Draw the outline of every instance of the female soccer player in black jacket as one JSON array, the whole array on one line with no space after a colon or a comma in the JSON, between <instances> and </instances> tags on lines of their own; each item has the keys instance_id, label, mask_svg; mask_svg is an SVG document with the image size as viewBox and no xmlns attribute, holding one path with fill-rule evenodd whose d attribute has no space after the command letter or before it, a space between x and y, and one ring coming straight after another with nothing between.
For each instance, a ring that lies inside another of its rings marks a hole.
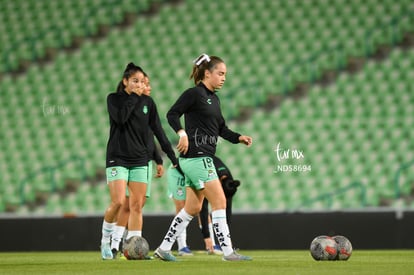
<instances>
[{"instance_id":1,"label":"female soccer player in black jacket","mask_svg":"<svg viewBox=\"0 0 414 275\"><path fill-rule=\"evenodd\" d=\"M175 261L176 259L171 253L171 248L177 237L188 225L192 218L199 214L204 197L210 202L212 209L212 218L213 228L223 252L223 260L232 261L240 261L251 260L251 258L236 253L233 249L229 230L226 219L226 199L212 159L215 154L217 142L219 136L233 143L241 143L250 146L252 142L252 137L244 136L232 131L227 127L221 112L219 99L216 93L216 89L220 89L223 85L226 77L226 65L219 57L203 54L195 60L191 76L194 80L196 86L185 91L167 113L168 122L180 137L177 148L181 154L179 160L180 166L185 175L186 193L186 200L184 208L175 216L168 231L161 244L155 251L155 256L166 261ZM181 126L180 118L184 113L185 129Z\"/></svg>"},{"instance_id":2,"label":"female soccer player in black jacket","mask_svg":"<svg viewBox=\"0 0 414 275\"><path fill-rule=\"evenodd\" d=\"M128 230L127 240L132 237L142 235L142 209L145 199L149 175L148 164L150 160L148 150L150 127L159 142L162 149L167 155L175 166L178 164L175 154L162 128L155 104L151 97L142 94L145 88L144 71L139 67L130 62L126 68L122 79L118 86L117 92L109 94L107 98L107 103L110 125L110 130L106 156L106 169L107 181L110 192L111 202L105 213L102 229L101 252L103 259L112 259L113 255L110 246L110 237L116 222L116 218L120 208L124 202L127 186L129 191L129 197L130 215L128 221Z\"/></svg>"}]
</instances>

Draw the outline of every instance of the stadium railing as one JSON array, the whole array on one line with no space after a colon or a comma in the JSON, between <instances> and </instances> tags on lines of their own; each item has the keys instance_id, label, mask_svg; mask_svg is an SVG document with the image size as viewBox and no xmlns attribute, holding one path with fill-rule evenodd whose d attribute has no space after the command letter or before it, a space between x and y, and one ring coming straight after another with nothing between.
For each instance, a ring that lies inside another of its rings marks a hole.
<instances>
[{"instance_id":1,"label":"stadium railing","mask_svg":"<svg viewBox=\"0 0 414 275\"><path fill-rule=\"evenodd\" d=\"M404 185L403 187L400 181L401 181L401 177L403 173L404 172L410 170L408 169L414 166L414 160L411 161L407 163L403 163L396 172L395 175L395 181L394 179L395 185L395 199L397 199L401 198L403 191L402 193L402 189L406 188L410 188L410 186L406 185L408 183L404 183ZM413 182L414 184L414 178L412 179L411 179Z\"/></svg>"},{"instance_id":2,"label":"stadium railing","mask_svg":"<svg viewBox=\"0 0 414 275\"><path fill-rule=\"evenodd\" d=\"M312 206L313 203L320 201L326 202L326 207L331 210L334 200L334 198L352 190L356 190L355 189L359 190L359 199L362 207L366 206L366 188L362 183L358 182L353 182L347 186L333 190L333 191L322 194L310 199L305 200L301 206L298 208L304 207L308 207Z\"/></svg>"},{"instance_id":3,"label":"stadium railing","mask_svg":"<svg viewBox=\"0 0 414 275\"><path fill-rule=\"evenodd\" d=\"M59 172L62 172L63 170L71 165L75 166L76 173L81 181L82 180L86 179L87 175L85 164L85 158L77 156L73 156L68 159L62 161L52 166L46 166L37 171L35 171L29 174L21 181L19 186L20 198L20 203L23 204L28 202L28 197L33 198L37 191L45 191L51 193L58 191L59 188L62 188L62 184L60 184L60 181L64 181L66 179L58 179L57 177ZM47 186L51 189L47 190L38 190L42 188L40 188L34 184L36 177L44 177L47 182Z\"/></svg>"}]
</instances>

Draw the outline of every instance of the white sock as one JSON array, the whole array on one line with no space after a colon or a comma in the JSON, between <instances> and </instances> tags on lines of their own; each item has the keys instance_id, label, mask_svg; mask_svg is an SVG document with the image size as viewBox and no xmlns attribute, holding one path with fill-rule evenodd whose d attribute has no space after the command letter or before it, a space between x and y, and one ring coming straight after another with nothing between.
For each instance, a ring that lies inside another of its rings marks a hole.
<instances>
[{"instance_id":1,"label":"white sock","mask_svg":"<svg viewBox=\"0 0 414 275\"><path fill-rule=\"evenodd\" d=\"M212 218L213 228L215 232L218 242L223 251L224 256L227 256L233 253L232 243L231 241L229 229L227 223L226 214L226 210L224 209L219 209L221 210L216 210L212 212Z\"/></svg>"},{"instance_id":2,"label":"white sock","mask_svg":"<svg viewBox=\"0 0 414 275\"><path fill-rule=\"evenodd\" d=\"M102 235L101 244L106 244L110 243L111 239L111 235L112 235L114 227L117 224L115 223L109 223L104 220L102 226Z\"/></svg>"},{"instance_id":3,"label":"white sock","mask_svg":"<svg viewBox=\"0 0 414 275\"><path fill-rule=\"evenodd\" d=\"M209 229L210 237L211 238L213 247L216 245L215 241L215 237L213 229L212 223L209 223L208 225Z\"/></svg>"},{"instance_id":4,"label":"white sock","mask_svg":"<svg viewBox=\"0 0 414 275\"><path fill-rule=\"evenodd\" d=\"M187 237L187 232L188 231L184 230L181 232L182 233L178 235L177 240L178 250L180 250L185 247L187 247L186 239Z\"/></svg>"},{"instance_id":5,"label":"white sock","mask_svg":"<svg viewBox=\"0 0 414 275\"><path fill-rule=\"evenodd\" d=\"M189 215L183 208L174 218L159 248L165 251L170 251L179 234L184 230L186 230L186 228L190 222L193 218L193 216Z\"/></svg>"},{"instance_id":6,"label":"white sock","mask_svg":"<svg viewBox=\"0 0 414 275\"><path fill-rule=\"evenodd\" d=\"M127 235L126 240L127 240L132 237L135 236L143 237L142 236L142 231L135 231L129 230Z\"/></svg>"},{"instance_id":7,"label":"white sock","mask_svg":"<svg viewBox=\"0 0 414 275\"><path fill-rule=\"evenodd\" d=\"M114 249L119 250L120 243L122 239L125 230L125 226L121 226L116 225L114 228L111 241L111 249Z\"/></svg>"}]
</instances>

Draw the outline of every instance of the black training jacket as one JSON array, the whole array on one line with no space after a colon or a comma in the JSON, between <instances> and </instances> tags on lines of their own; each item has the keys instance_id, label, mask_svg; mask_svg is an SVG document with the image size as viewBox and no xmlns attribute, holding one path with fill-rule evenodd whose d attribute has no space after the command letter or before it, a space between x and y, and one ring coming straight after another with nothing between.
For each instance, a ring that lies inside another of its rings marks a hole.
<instances>
[{"instance_id":1,"label":"black training jacket","mask_svg":"<svg viewBox=\"0 0 414 275\"><path fill-rule=\"evenodd\" d=\"M154 135L151 129L149 129L149 137L148 141L149 141L147 146L150 160L154 160L156 163L161 165L163 164L163 160L157 147L155 144Z\"/></svg>"},{"instance_id":2,"label":"black training jacket","mask_svg":"<svg viewBox=\"0 0 414 275\"><path fill-rule=\"evenodd\" d=\"M180 118L184 113L185 126L185 130L188 136L189 142L189 148L186 155L181 155L181 157L189 158L207 156L215 156L217 141L219 136L233 143L239 143L239 134L232 131L227 127L221 112L219 99L215 92L207 89L203 83L200 84L183 92L183 93L167 113L167 118L170 125L176 132L183 128L180 122Z\"/></svg>"},{"instance_id":3,"label":"black training jacket","mask_svg":"<svg viewBox=\"0 0 414 275\"><path fill-rule=\"evenodd\" d=\"M174 165L177 164L177 159L169 141L162 129L156 106L151 97L144 95L139 96L133 93L130 95L123 91L109 94L107 98L107 106L109 115L110 127L110 132L107 146L106 161L106 167L121 166L127 167L140 166L145 166L151 158L148 146L150 144L149 137L149 129L150 127L159 142L163 151L166 153Z\"/></svg>"}]
</instances>

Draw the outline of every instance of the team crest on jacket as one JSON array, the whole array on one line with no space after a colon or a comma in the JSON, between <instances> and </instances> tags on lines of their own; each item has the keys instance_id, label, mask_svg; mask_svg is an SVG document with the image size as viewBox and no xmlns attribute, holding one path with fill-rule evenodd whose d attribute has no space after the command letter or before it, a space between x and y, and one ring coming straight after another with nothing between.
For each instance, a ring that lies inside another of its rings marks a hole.
<instances>
[{"instance_id":1,"label":"team crest on jacket","mask_svg":"<svg viewBox=\"0 0 414 275\"><path fill-rule=\"evenodd\" d=\"M146 114L148 113L148 108L146 104L143 108L143 113Z\"/></svg>"}]
</instances>

